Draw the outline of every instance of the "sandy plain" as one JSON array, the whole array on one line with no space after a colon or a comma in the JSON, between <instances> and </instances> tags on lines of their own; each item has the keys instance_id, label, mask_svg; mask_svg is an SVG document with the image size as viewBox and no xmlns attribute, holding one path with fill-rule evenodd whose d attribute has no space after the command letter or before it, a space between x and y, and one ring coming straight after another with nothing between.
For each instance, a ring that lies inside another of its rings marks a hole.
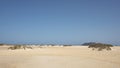
<instances>
[{"instance_id":1,"label":"sandy plain","mask_svg":"<svg viewBox=\"0 0 120 68\"><path fill-rule=\"evenodd\" d=\"M99 51L94 51L90 49L86 46L75 46L59 47L54 47L56 46L51 47L47 47L39 48L35 47L32 49L25 49L27 50L22 49L12 50L8 50L8 47L10 46L0 46L0 68L120 68L120 47L118 46L112 47L112 51L105 51L107 50Z\"/></svg>"}]
</instances>

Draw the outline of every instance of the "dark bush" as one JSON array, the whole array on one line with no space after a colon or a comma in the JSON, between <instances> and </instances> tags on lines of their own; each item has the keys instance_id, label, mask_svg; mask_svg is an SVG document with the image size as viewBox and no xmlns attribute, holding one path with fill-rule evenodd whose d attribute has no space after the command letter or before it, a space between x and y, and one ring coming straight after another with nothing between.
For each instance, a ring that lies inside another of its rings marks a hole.
<instances>
[{"instance_id":1,"label":"dark bush","mask_svg":"<svg viewBox=\"0 0 120 68\"><path fill-rule=\"evenodd\" d=\"M113 47L113 45L109 44L95 43L97 44L92 44L88 46L88 48L92 48L92 50L98 49L96 50L101 51L104 49L108 50L108 51L112 49L109 47Z\"/></svg>"},{"instance_id":2,"label":"dark bush","mask_svg":"<svg viewBox=\"0 0 120 68\"><path fill-rule=\"evenodd\" d=\"M4 46L4 44L0 44L0 46Z\"/></svg>"},{"instance_id":3,"label":"dark bush","mask_svg":"<svg viewBox=\"0 0 120 68\"><path fill-rule=\"evenodd\" d=\"M21 49L22 46L20 45L15 45L8 48L9 49L13 50L17 49Z\"/></svg>"},{"instance_id":4,"label":"dark bush","mask_svg":"<svg viewBox=\"0 0 120 68\"><path fill-rule=\"evenodd\" d=\"M34 49L32 47L24 45L15 45L8 48L9 49L13 50L18 49L25 49L23 50L28 49Z\"/></svg>"}]
</instances>

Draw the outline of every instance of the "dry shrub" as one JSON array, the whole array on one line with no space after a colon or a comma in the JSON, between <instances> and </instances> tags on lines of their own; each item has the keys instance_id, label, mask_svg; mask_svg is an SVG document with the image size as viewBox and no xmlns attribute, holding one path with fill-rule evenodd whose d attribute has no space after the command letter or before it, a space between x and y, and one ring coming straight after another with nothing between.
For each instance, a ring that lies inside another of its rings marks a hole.
<instances>
[{"instance_id":1,"label":"dry shrub","mask_svg":"<svg viewBox=\"0 0 120 68\"><path fill-rule=\"evenodd\" d=\"M18 49L25 49L23 50L28 49L34 49L32 47L23 45L15 45L8 48L9 49L13 50Z\"/></svg>"},{"instance_id":2,"label":"dry shrub","mask_svg":"<svg viewBox=\"0 0 120 68\"><path fill-rule=\"evenodd\" d=\"M94 44L92 44L88 46L88 48L92 48L92 50L96 50L95 49L99 51L102 51L104 49L108 51L113 50L109 47L113 47L113 45L109 44L96 43Z\"/></svg>"}]
</instances>

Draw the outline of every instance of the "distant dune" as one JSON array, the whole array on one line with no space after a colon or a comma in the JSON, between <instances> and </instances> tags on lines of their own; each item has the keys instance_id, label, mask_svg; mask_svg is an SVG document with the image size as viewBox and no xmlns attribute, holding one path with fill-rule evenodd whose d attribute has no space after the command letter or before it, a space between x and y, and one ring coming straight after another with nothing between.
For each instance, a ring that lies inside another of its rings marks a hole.
<instances>
[{"instance_id":1,"label":"distant dune","mask_svg":"<svg viewBox=\"0 0 120 68\"><path fill-rule=\"evenodd\" d=\"M90 49L86 46L74 46L58 47L54 46L48 47L41 47L34 46L33 49L29 49L23 50L25 49L8 50L8 47L11 47L9 46L0 46L0 68L120 68L120 47L118 46L113 46L111 51L102 50L104 51L94 51Z\"/></svg>"}]
</instances>

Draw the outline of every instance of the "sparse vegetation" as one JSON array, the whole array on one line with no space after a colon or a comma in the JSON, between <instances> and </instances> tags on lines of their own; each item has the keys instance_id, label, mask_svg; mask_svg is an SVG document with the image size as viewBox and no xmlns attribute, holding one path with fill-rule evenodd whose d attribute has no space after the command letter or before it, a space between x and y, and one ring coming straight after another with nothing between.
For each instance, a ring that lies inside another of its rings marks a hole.
<instances>
[{"instance_id":1,"label":"sparse vegetation","mask_svg":"<svg viewBox=\"0 0 120 68\"><path fill-rule=\"evenodd\" d=\"M22 46L20 45L15 45L8 48L9 49L13 50L17 49L21 49Z\"/></svg>"},{"instance_id":2,"label":"sparse vegetation","mask_svg":"<svg viewBox=\"0 0 120 68\"><path fill-rule=\"evenodd\" d=\"M51 44L51 46L56 46L53 44Z\"/></svg>"},{"instance_id":3,"label":"sparse vegetation","mask_svg":"<svg viewBox=\"0 0 120 68\"><path fill-rule=\"evenodd\" d=\"M26 46L27 49L34 49L30 46Z\"/></svg>"},{"instance_id":4,"label":"sparse vegetation","mask_svg":"<svg viewBox=\"0 0 120 68\"><path fill-rule=\"evenodd\" d=\"M0 46L3 46L5 44L0 44Z\"/></svg>"},{"instance_id":5,"label":"sparse vegetation","mask_svg":"<svg viewBox=\"0 0 120 68\"><path fill-rule=\"evenodd\" d=\"M28 49L34 49L32 47L23 45L15 45L8 48L9 49L13 50L18 49L24 49L25 51L26 47Z\"/></svg>"},{"instance_id":6,"label":"sparse vegetation","mask_svg":"<svg viewBox=\"0 0 120 68\"><path fill-rule=\"evenodd\" d=\"M110 44L108 44L96 43L94 44L92 44L88 46L88 48L92 48L92 50L96 50L101 51L104 49L106 49L108 51L113 49L109 48L114 46Z\"/></svg>"}]
</instances>

